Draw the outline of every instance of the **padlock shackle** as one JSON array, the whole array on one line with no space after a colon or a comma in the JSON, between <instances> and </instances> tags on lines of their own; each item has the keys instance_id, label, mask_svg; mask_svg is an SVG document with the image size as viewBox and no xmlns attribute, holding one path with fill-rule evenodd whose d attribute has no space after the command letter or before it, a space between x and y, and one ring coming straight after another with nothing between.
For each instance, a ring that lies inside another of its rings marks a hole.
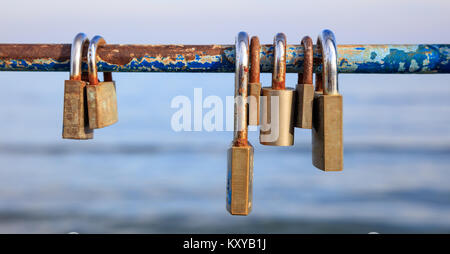
<instances>
[{"instance_id":1,"label":"padlock shackle","mask_svg":"<svg viewBox=\"0 0 450 254\"><path fill-rule=\"evenodd\" d=\"M319 92L323 93L323 82L322 75L323 74L319 73L314 74L316 75L315 84L315 92Z\"/></svg>"},{"instance_id":2,"label":"padlock shackle","mask_svg":"<svg viewBox=\"0 0 450 254\"><path fill-rule=\"evenodd\" d=\"M71 46L70 67L70 80L82 80L82 53L83 47L85 43L89 43L89 40L85 33L78 33L75 37Z\"/></svg>"},{"instance_id":3,"label":"padlock shackle","mask_svg":"<svg viewBox=\"0 0 450 254\"><path fill-rule=\"evenodd\" d=\"M249 82L252 83L260 83L260 51L261 47L259 39L257 36L252 36L250 44L250 77Z\"/></svg>"},{"instance_id":4,"label":"padlock shackle","mask_svg":"<svg viewBox=\"0 0 450 254\"><path fill-rule=\"evenodd\" d=\"M283 33L277 33L274 38L274 44L273 49L274 53L273 62L274 68L273 66L272 83L272 89L279 90L285 90L286 65L286 35Z\"/></svg>"},{"instance_id":5,"label":"padlock shackle","mask_svg":"<svg viewBox=\"0 0 450 254\"><path fill-rule=\"evenodd\" d=\"M247 110L248 106L247 101L248 86L249 74L249 38L247 32L240 32L236 38L235 45L236 49L235 72L234 115L234 134L233 145L238 146L244 146L248 145L247 123Z\"/></svg>"},{"instance_id":6,"label":"padlock shackle","mask_svg":"<svg viewBox=\"0 0 450 254\"><path fill-rule=\"evenodd\" d=\"M99 46L106 45L106 42L102 36L97 35L89 42L88 53L87 57L89 76L89 84L92 85L96 85L99 83L98 78L97 67L97 63L96 59L97 55L97 49ZM104 80L107 81L112 81L112 76L110 72L104 72Z\"/></svg>"},{"instance_id":7,"label":"padlock shackle","mask_svg":"<svg viewBox=\"0 0 450 254\"><path fill-rule=\"evenodd\" d=\"M337 59L338 61L336 43L335 37L332 31L325 29L318 37L317 44L322 56L322 73L323 91L324 95L339 95L338 86L338 82Z\"/></svg>"},{"instance_id":8,"label":"padlock shackle","mask_svg":"<svg viewBox=\"0 0 450 254\"><path fill-rule=\"evenodd\" d=\"M298 84L312 84L313 82L313 43L312 39L308 36L304 36L301 42L301 43L304 48L304 52L303 71L298 73Z\"/></svg>"}]
</instances>

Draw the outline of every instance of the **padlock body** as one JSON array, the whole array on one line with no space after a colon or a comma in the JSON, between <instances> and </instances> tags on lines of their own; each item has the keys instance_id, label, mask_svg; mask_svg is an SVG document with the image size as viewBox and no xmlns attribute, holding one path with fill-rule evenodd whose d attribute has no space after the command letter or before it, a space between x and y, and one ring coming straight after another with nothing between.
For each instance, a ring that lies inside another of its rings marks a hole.
<instances>
[{"instance_id":1,"label":"padlock body","mask_svg":"<svg viewBox=\"0 0 450 254\"><path fill-rule=\"evenodd\" d=\"M62 137L65 139L80 139L78 140L93 139L93 130L89 127L87 114L86 91L86 82L79 80L65 80L64 89L64 98L63 121L63 128Z\"/></svg>"},{"instance_id":2,"label":"padlock body","mask_svg":"<svg viewBox=\"0 0 450 254\"><path fill-rule=\"evenodd\" d=\"M262 88L261 109L261 120L260 139L260 143L264 145L279 146L292 146L294 143L294 114L295 90L288 88L284 90L277 90L266 87Z\"/></svg>"},{"instance_id":3,"label":"padlock body","mask_svg":"<svg viewBox=\"0 0 450 254\"><path fill-rule=\"evenodd\" d=\"M258 126L260 122L260 103L261 87L261 83L249 83L248 86L249 91L248 92L248 101L249 105L248 124L252 126Z\"/></svg>"},{"instance_id":4,"label":"padlock body","mask_svg":"<svg viewBox=\"0 0 450 254\"><path fill-rule=\"evenodd\" d=\"M253 177L253 155L254 151L252 146L249 142L247 146L233 146L228 149L228 161L227 184L227 203L226 207L230 214L235 215L248 215L252 208L252 199Z\"/></svg>"},{"instance_id":5,"label":"padlock body","mask_svg":"<svg viewBox=\"0 0 450 254\"><path fill-rule=\"evenodd\" d=\"M295 126L299 128L310 129L312 128L313 100L314 102L314 88L313 84L297 84L296 89L297 96L296 101L296 124Z\"/></svg>"},{"instance_id":6,"label":"padlock body","mask_svg":"<svg viewBox=\"0 0 450 254\"><path fill-rule=\"evenodd\" d=\"M95 129L102 128L113 124L117 122L118 120L117 102L115 82L113 81L109 81L107 82L100 82L96 85L87 85L86 89L87 93L88 108L89 124L90 128Z\"/></svg>"},{"instance_id":7,"label":"padlock body","mask_svg":"<svg viewBox=\"0 0 450 254\"><path fill-rule=\"evenodd\" d=\"M342 171L343 167L343 101L341 95L324 95L320 93L315 93L313 109L312 143L312 161L314 166L325 171Z\"/></svg>"}]
</instances>

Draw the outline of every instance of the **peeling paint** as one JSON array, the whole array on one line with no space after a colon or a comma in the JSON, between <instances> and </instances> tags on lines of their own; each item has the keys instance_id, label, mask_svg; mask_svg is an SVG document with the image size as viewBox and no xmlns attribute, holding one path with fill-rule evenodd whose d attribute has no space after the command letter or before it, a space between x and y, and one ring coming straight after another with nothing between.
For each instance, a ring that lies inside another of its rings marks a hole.
<instances>
[{"instance_id":1,"label":"peeling paint","mask_svg":"<svg viewBox=\"0 0 450 254\"><path fill-rule=\"evenodd\" d=\"M409 72L413 72L417 71L420 67L419 66L415 60L416 59L412 59L410 64L409 71Z\"/></svg>"},{"instance_id":2,"label":"peeling paint","mask_svg":"<svg viewBox=\"0 0 450 254\"><path fill-rule=\"evenodd\" d=\"M399 64L398 72L402 73L400 72L405 72L405 65L404 67L405 63L404 62L402 62L400 63Z\"/></svg>"}]
</instances>

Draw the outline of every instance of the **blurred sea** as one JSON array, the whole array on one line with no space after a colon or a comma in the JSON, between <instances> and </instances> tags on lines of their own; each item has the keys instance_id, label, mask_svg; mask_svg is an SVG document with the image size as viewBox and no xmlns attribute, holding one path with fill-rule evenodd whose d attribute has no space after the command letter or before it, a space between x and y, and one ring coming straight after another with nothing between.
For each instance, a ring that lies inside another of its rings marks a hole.
<instances>
[{"instance_id":1,"label":"blurred sea","mask_svg":"<svg viewBox=\"0 0 450 254\"><path fill-rule=\"evenodd\" d=\"M179 94L193 98L194 88L203 88L203 96L216 95L224 99L233 94L233 74L133 73L113 74L118 86L119 121L116 125L95 131L95 139L90 141L61 140L63 98L63 85L68 73L2 73L0 78L0 233L66 233L74 231L81 233L365 233L450 233L450 75L340 75L340 89L344 97L344 172L323 173L311 165L310 131L296 129L296 145L288 148L264 147L258 143L258 132L250 132L250 141L255 146L254 169L254 204L252 213L246 217L233 217L225 210L226 152L232 137L232 132L174 132L170 125L172 114L178 110L170 107L171 100ZM293 86L296 82L296 75L290 73L287 84ZM262 79L265 85L269 84L271 74L263 74Z\"/></svg>"}]
</instances>

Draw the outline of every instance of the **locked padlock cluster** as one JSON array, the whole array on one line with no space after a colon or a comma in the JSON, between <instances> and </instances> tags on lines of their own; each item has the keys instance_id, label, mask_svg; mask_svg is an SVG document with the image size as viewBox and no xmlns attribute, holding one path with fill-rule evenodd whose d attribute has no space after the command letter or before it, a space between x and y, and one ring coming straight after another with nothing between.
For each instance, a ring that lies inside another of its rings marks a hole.
<instances>
[{"instance_id":1,"label":"locked padlock cluster","mask_svg":"<svg viewBox=\"0 0 450 254\"><path fill-rule=\"evenodd\" d=\"M303 71L298 76L298 83L295 90L285 87L286 63L286 36L281 33L275 35L273 49L273 63L272 86L262 88L260 143L264 145L279 146L292 146L294 142L294 127L312 129L312 161L314 166L325 171L341 171L343 167L343 139L342 130L343 126L342 103L342 97L338 91L337 52L334 34L329 30L325 30L318 36L317 47L322 56L322 73L316 76L316 88L314 89L313 82L314 56L312 39L307 36L302 39L302 44L304 51Z\"/></svg>"},{"instance_id":2,"label":"locked padlock cluster","mask_svg":"<svg viewBox=\"0 0 450 254\"><path fill-rule=\"evenodd\" d=\"M259 140L261 144L272 146L294 146L294 127L312 130L312 164L323 171L339 171L343 169L342 98L338 91L337 52L334 34L329 30L325 30L318 36L317 49L322 57L322 73L316 75L315 88L313 84L314 60L313 43L311 38L307 36L302 39L304 62L295 88L286 87L286 69L287 41L285 33L275 34L273 45L273 69L271 86L261 88L260 73L260 55L261 47L258 37L252 36L250 45L248 33L241 32L237 35L235 45L234 127L234 134L231 146L228 150L227 199L226 208L233 215L248 215L252 209L253 181L253 161L254 149L248 140L248 125L260 126ZM118 121L116 87L110 72L104 72L104 81L99 81L97 71L97 48L106 44L105 40L100 36L94 36L90 42L84 33L79 33L72 42L70 65L70 79L65 81L64 98L63 139L93 139L93 130L111 125ZM89 42L87 57L88 75L82 72L82 56L83 46Z\"/></svg>"},{"instance_id":3,"label":"locked padlock cluster","mask_svg":"<svg viewBox=\"0 0 450 254\"><path fill-rule=\"evenodd\" d=\"M64 94L63 127L63 132L62 137L65 139L76 139L81 140L93 138L93 130L109 126L117 122L118 118L116 91L115 83L110 72L104 72L104 81L99 83L97 71L97 47L107 44L101 36L95 36L90 42L84 33L80 33L76 35L71 47L70 70L70 79L65 81ZM82 54L84 43L89 43L87 56L88 70L88 78L81 73L82 65Z\"/></svg>"},{"instance_id":4,"label":"locked padlock cluster","mask_svg":"<svg viewBox=\"0 0 450 254\"><path fill-rule=\"evenodd\" d=\"M298 82L295 89L285 87L287 39L283 33L279 33L274 37L273 50L273 70L271 87L261 87L260 77L260 45L257 36L252 37L250 48L250 56L248 56L248 35L243 32L239 33L236 42L235 113L235 129L233 142L228 154L227 210L234 215L246 215L251 211L252 201L253 148L248 141L247 125L260 125L260 134L259 139L261 144L272 146L294 146L294 128L311 129L312 135L312 164L319 169L326 171L339 171L343 170L342 97L338 91L337 52L334 34L329 30L325 30L318 36L317 47L322 56L322 74L316 74L316 86L313 85L314 61L313 43L311 37L305 36L301 41L304 51L304 58L302 70L298 75ZM247 86L248 78L246 69L250 69L250 81ZM250 57L250 68L247 67Z\"/></svg>"}]
</instances>

